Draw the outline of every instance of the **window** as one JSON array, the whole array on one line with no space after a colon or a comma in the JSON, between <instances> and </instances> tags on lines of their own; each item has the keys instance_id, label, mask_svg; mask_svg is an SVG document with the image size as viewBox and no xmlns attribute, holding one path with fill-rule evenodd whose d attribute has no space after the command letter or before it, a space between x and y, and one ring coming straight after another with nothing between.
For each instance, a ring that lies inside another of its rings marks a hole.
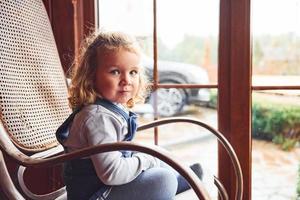
<instances>
[{"instance_id":1,"label":"window","mask_svg":"<svg viewBox=\"0 0 300 200\"><path fill-rule=\"evenodd\" d=\"M140 123L158 118L182 115L199 118L217 128L217 88L218 58L219 0L206 1L202 0L190 0L186 1L176 0L151 1L146 0L102 0L97 2L99 7L98 17L100 29L109 30L119 30L134 35L140 42L144 54L143 63L153 84L153 92L149 97L146 105L140 106L135 111L141 114ZM217 174L217 143L215 138L206 138L207 133L196 126L187 128L182 123L153 130L155 134L143 133L138 136L139 141L154 142L178 153L175 153L189 162L198 161L204 164L206 169L212 174ZM199 143L204 141L208 144L203 155L199 157L199 151L203 151ZM195 148L195 151L188 151L189 148ZM212 159L206 163L208 157Z\"/></svg>"},{"instance_id":2,"label":"window","mask_svg":"<svg viewBox=\"0 0 300 200\"><path fill-rule=\"evenodd\" d=\"M300 152L297 143L300 139L299 125L300 107L300 30L300 0L287 1L281 0L274 1L266 0L252 0L253 44L253 74L252 79L253 83L252 108L252 123L253 149L252 153L253 159L253 199L259 199L266 197L273 199L292 199L297 197L296 190L298 179L298 168L300 160ZM264 176L264 182L258 178Z\"/></svg>"}]
</instances>

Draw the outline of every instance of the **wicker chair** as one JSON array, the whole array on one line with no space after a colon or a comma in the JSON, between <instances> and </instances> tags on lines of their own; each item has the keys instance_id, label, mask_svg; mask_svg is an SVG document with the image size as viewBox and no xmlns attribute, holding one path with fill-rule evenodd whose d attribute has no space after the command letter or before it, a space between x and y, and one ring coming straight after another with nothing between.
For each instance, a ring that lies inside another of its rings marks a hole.
<instances>
[{"instance_id":1,"label":"wicker chair","mask_svg":"<svg viewBox=\"0 0 300 200\"><path fill-rule=\"evenodd\" d=\"M23 178L26 167L47 167L60 164L67 160L89 156L96 153L120 150L132 150L144 152L157 157L169 164L186 178L200 199L209 199L209 196L202 184L189 168L182 165L171 157L169 153L154 147L149 147L133 143L123 142L95 146L71 153L64 153L55 136L56 129L70 113L67 100L67 89L66 80L62 69L48 16L44 7L42 0L0 0L0 73L1 77L0 82L0 149L0 186L7 199L66 199L65 188L61 188L48 194L35 194L28 189ZM197 120L186 118L168 118L170 119L157 120L142 126L137 130L143 130L164 124L182 122L197 124L211 131L227 149L232 161L237 177L237 187L236 198L241 200L242 192L242 175L239 163L235 154L229 143L220 133L209 126ZM1 151L19 164L18 173L18 183L13 182L7 170ZM215 183L219 187L221 195L224 199L228 198L226 192L219 181L215 178ZM23 191L18 191L19 187Z\"/></svg>"}]
</instances>

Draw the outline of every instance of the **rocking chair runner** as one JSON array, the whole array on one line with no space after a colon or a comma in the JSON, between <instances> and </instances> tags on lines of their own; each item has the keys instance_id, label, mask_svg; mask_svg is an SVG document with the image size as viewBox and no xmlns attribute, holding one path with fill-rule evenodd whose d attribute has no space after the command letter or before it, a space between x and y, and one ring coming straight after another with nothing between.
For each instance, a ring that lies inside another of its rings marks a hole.
<instances>
[{"instance_id":1,"label":"rocking chair runner","mask_svg":"<svg viewBox=\"0 0 300 200\"><path fill-rule=\"evenodd\" d=\"M0 109L0 145L1 151L10 157L20 165L18 172L19 185L23 192L17 190L8 173L0 151L0 173L1 177L0 186L8 199L66 199L65 189L62 188L49 194L39 195L33 193L27 188L23 178L24 170L28 167L44 167L59 164L67 160L89 156L96 153L119 150L132 150L144 152L155 156L169 164L182 175L186 178L200 199L209 199L209 196L199 180L190 169L186 168L173 159L169 154L156 148L152 148L132 143L123 142L111 144L106 144L88 148L72 153L64 153L55 136L55 132L58 127L70 113L67 100L67 86L52 32L47 13L41 0L0 0ZM227 150L233 163L237 178L236 199L242 199L242 175L239 163L233 149L225 138L220 133L209 126L197 120L185 118L171 118L154 121L142 126L137 130L142 130L170 123L183 122L197 124L211 131L219 140ZM214 180L220 191L221 196L226 199L227 195L221 183L216 179ZM20 194L26 194L25 198Z\"/></svg>"}]
</instances>

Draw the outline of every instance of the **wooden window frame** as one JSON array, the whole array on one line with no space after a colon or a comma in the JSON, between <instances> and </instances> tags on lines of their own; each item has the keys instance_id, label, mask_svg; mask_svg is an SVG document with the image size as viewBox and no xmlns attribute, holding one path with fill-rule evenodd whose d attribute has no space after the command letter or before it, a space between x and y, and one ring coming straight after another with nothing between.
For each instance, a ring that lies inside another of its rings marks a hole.
<instances>
[{"instance_id":1,"label":"wooden window frame","mask_svg":"<svg viewBox=\"0 0 300 200\"><path fill-rule=\"evenodd\" d=\"M250 0L220 0L220 29L219 52L219 69L218 73L219 87L219 100L218 115L219 129L230 142L236 151L242 168L244 188L243 199L251 199L251 165L252 161L251 148L251 75L251 51L250 28ZM230 165L230 160L223 148L219 144L219 177L229 192L230 200L234 197L235 182L233 169Z\"/></svg>"},{"instance_id":2,"label":"wooden window frame","mask_svg":"<svg viewBox=\"0 0 300 200\"><path fill-rule=\"evenodd\" d=\"M251 73L250 44L250 0L220 0L220 28L218 85L193 85L161 84L154 82L154 89L176 87L185 88L191 88L195 87L202 88L217 88L219 97L218 112L218 119L219 129L231 143L236 151L241 163L244 176L244 199L251 199L251 139L250 132L251 83L250 80ZM70 61L66 59L66 55L76 56L80 43L88 31L87 27L96 24L95 17L95 0L62 0L58 1L52 0L44 0L46 6L48 10L60 55L65 71L67 71L70 65ZM219 148L219 176L229 194L230 200L234 196L235 190L235 179L233 169L224 149ZM154 60L157 61L157 47L154 47ZM157 44L157 40L155 36L153 40L155 46ZM156 0L153 0L155 14ZM157 69L157 62L155 62L154 69ZM154 36L157 31L154 25ZM153 22L156 23L156 17ZM154 74L154 78L158 76Z\"/></svg>"}]
</instances>

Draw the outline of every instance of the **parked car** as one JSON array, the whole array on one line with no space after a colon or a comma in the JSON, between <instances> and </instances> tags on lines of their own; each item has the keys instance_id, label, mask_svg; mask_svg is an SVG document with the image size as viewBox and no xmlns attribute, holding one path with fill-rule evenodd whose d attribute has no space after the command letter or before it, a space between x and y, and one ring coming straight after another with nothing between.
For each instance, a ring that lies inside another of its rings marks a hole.
<instances>
[{"instance_id":1,"label":"parked car","mask_svg":"<svg viewBox=\"0 0 300 200\"><path fill-rule=\"evenodd\" d=\"M202 105L207 104L210 99L210 94L208 89L190 88L173 88L167 89L161 88L156 91L157 99L158 112L159 116L167 117L175 115L181 112L184 106L192 104ZM190 64L177 62L163 61L158 61L158 75L159 83L164 84L209 84L208 74L202 67ZM152 80L153 74L153 59L144 56L142 63L146 69L146 73ZM148 102L153 105L154 92L152 93L148 99Z\"/></svg>"}]
</instances>

